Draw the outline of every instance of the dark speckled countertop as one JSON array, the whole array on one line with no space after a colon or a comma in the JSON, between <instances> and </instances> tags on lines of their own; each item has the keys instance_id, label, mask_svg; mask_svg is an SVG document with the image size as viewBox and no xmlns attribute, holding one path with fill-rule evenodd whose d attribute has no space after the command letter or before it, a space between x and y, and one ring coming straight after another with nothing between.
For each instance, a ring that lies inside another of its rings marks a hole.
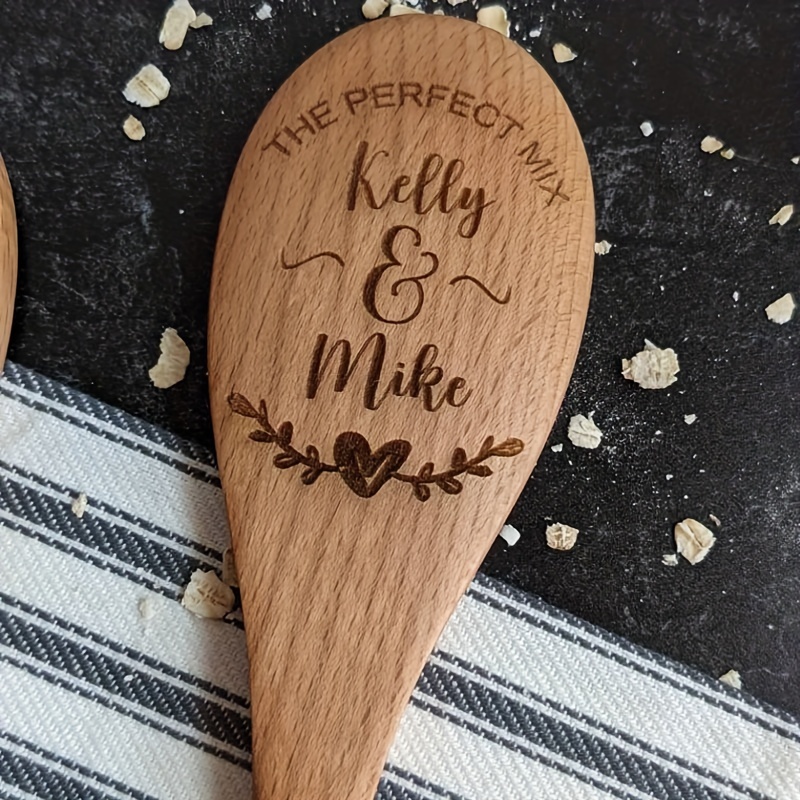
<instances>
[{"instance_id":1,"label":"dark speckled countertop","mask_svg":"<svg viewBox=\"0 0 800 800\"><path fill-rule=\"evenodd\" d=\"M782 327L769 322L762 309L788 290L800 294L800 214L781 229L766 222L784 203L800 203L800 168L789 161L800 149L800 4L787 0L762 3L714 0L653 3L648 0L562 0L557 2L507 2L514 38L544 64L566 97L585 139L595 181L598 236L615 246L597 262L590 314L576 372L549 444L565 442L562 453L546 449L510 520L523 534L518 546L496 543L482 569L574 613L714 675L738 668L749 692L799 714L800 707L800 317ZM168 53L156 41L164 0L79 0L39 3L0 2L0 143L18 203L21 254L18 302L10 358L195 440L211 443L204 356L207 297L215 237L226 190L244 141L266 101L294 68L336 34L362 22L358 0L274 0L272 18L256 20L257 1L207 0L214 27L191 32L181 51ZM128 142L120 128L131 108L119 90L149 60L162 67L172 83L171 95L158 109L136 111L148 130L144 142ZM679 352L679 381L665 391L645 391L620 378L620 358L637 352L645 337ZM688 515L708 523L711 512L721 520L717 545L702 565L665 567L660 558L672 549L672 525ZM167 391L153 389L146 372L157 358L159 336L166 325L177 327L194 354L186 381ZM605 434L596 451L574 449L565 436L570 415L591 412ZM543 530L549 519L580 527L578 546L567 554L546 549ZM700 152L699 140L714 133L737 150L732 162ZM556 65L549 50L560 39L581 54L573 63ZM447 11L474 19L472 2ZM656 132L643 138L638 124L651 119Z\"/></svg>"}]
</instances>

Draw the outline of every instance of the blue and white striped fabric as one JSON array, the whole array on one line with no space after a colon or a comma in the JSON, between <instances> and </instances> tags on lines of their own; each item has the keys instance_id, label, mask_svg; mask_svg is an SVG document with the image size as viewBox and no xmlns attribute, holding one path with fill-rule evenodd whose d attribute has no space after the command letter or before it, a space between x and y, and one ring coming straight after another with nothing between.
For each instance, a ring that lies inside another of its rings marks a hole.
<instances>
[{"instance_id":1,"label":"blue and white striped fabric","mask_svg":"<svg viewBox=\"0 0 800 800\"><path fill-rule=\"evenodd\" d=\"M178 602L193 569L219 569L228 538L219 484L210 453L20 367L9 364L0 385L0 799L98 800L102 798L244 800L250 793L247 662L240 616L216 622L193 617ZM800 723L787 714L487 578L478 577L449 623L417 686L386 765L378 796L385 799L553 800L660 798L682 800L800 798ZM90 503L82 519L72 514L70 502L83 491ZM154 614L141 615L143 601Z\"/></svg>"}]
</instances>

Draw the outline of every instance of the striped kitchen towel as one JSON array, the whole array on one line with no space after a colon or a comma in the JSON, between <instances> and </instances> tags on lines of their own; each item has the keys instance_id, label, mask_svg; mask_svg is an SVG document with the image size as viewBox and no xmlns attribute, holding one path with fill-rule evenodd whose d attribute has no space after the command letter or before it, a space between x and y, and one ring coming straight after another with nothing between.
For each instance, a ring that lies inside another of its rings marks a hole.
<instances>
[{"instance_id":1,"label":"striped kitchen towel","mask_svg":"<svg viewBox=\"0 0 800 800\"><path fill-rule=\"evenodd\" d=\"M250 791L247 663L240 616L214 621L195 618L178 601L193 569L219 569L228 538L219 482L209 453L170 434L11 363L0 383L0 798L246 800ZM800 799L800 723L788 715L670 660L647 651L486 577L477 577L449 623L416 688L385 767L378 796L386 799L545 800L593 798L735 799ZM78 518L70 506L80 492L88 494L88 509Z\"/></svg>"}]
</instances>

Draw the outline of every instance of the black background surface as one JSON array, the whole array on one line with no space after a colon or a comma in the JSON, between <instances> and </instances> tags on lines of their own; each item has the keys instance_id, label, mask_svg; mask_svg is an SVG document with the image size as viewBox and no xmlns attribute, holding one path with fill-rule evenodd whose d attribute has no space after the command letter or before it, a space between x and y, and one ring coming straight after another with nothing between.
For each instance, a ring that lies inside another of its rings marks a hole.
<instances>
[{"instance_id":1,"label":"black background surface","mask_svg":"<svg viewBox=\"0 0 800 800\"><path fill-rule=\"evenodd\" d=\"M800 294L799 215L781 229L766 222L786 202L800 203L800 168L789 161L800 149L800 3L674 2L508 2L513 38L541 61L562 90L584 136L595 180L598 237L615 243L610 255L597 259L591 309L575 375L549 443L565 442L563 453L545 451L510 520L523 534L516 548L495 544L483 569L584 618L715 675L736 667L750 692L800 714L800 319L781 327L767 321L762 308L788 290ZM228 183L249 131L274 90L304 59L339 33L362 22L358 0L274 0L272 19L258 21L253 3L225 0L196 4L214 16L214 27L190 32L182 51L168 53L157 42L164 0L76 0L53 3L2 0L0 9L0 144L15 191L20 227L20 282L10 358L193 439L211 444L204 356L207 299L215 236ZM666 391L645 391L620 378L620 358L639 351L645 337L680 354L680 380ZM717 545L702 565L662 566L661 555L672 550L672 525L688 515L707 522L709 512L722 519ZM165 326L175 326L193 350L186 381L167 391L155 390L147 379ZM173 83L170 97L158 108L138 111L124 101L120 90L141 65L153 61ZM577 450L565 439L569 415L590 412L606 435L597 451ZM549 551L543 540L549 518L581 528L579 543L569 554ZM702 153L697 144L705 134L716 134L738 151L733 162ZM131 111L144 121L148 137L138 144L125 139L120 124ZM549 48L561 39L581 54L573 63L556 65ZM446 12L475 19L472 2ZM652 119L656 133L644 139L637 126ZM691 427L682 420L690 412L699 417Z\"/></svg>"}]
</instances>

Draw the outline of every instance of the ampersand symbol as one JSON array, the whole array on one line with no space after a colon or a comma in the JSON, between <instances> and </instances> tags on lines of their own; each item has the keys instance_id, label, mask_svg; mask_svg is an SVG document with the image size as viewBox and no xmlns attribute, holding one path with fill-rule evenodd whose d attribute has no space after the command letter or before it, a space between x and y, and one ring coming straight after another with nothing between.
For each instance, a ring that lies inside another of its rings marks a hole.
<instances>
[{"instance_id":1,"label":"ampersand symbol","mask_svg":"<svg viewBox=\"0 0 800 800\"><path fill-rule=\"evenodd\" d=\"M382 251L387 261L373 268L367 277L363 291L363 302L369 313L380 321L392 324L402 324L412 321L420 312L424 302L424 292L421 282L435 273L439 265L438 257L433 252L421 251L420 256L431 260L432 266L430 270L420 275L396 279L391 285L390 290L392 297L398 297L401 291L408 283L408 289L416 292L416 302L412 310L396 320L385 316L378 311L376 304L376 292L385 272L393 267L404 266L396 257L394 251L396 238L404 231L409 231L413 234L412 246L417 249L421 244L420 232L411 226L399 225L388 229L382 240Z\"/></svg>"}]
</instances>

